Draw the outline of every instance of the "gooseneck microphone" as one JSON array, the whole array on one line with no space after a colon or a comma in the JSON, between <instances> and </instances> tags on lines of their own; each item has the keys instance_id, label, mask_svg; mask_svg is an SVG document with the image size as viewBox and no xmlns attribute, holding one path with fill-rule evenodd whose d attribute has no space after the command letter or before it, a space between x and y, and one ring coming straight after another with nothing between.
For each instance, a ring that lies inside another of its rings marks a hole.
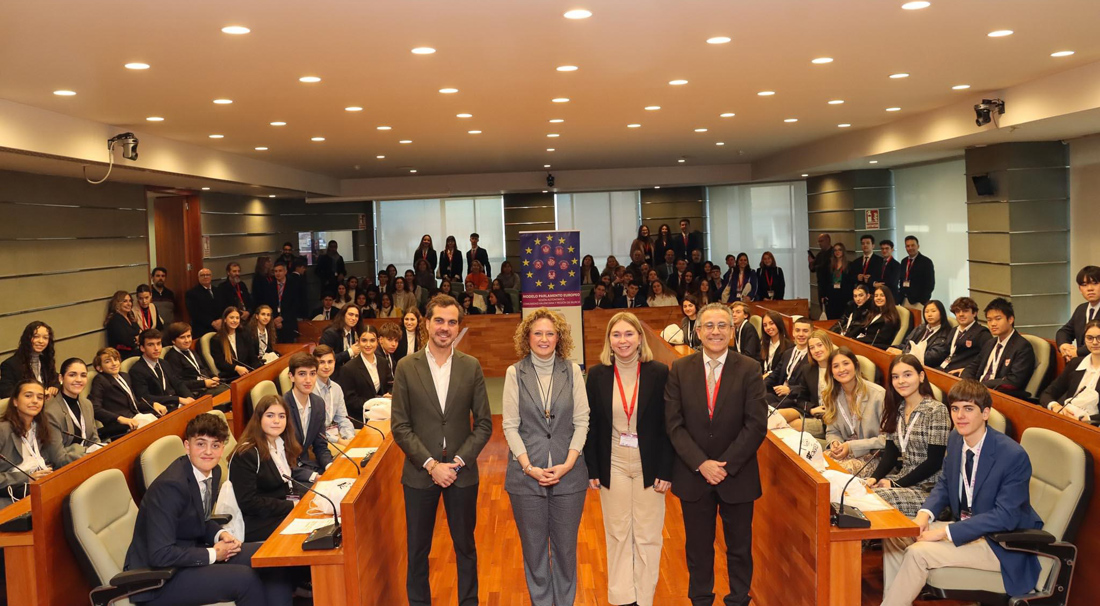
<instances>
[{"instance_id":1,"label":"gooseneck microphone","mask_svg":"<svg viewBox=\"0 0 1100 606\"><path fill-rule=\"evenodd\" d=\"M334 442L329 442L329 445L339 452L342 456L352 463L355 468L357 475L361 475L360 465L356 464L356 463L339 445Z\"/></svg>"},{"instance_id":2,"label":"gooseneck microphone","mask_svg":"<svg viewBox=\"0 0 1100 606\"><path fill-rule=\"evenodd\" d=\"M313 531L303 540L302 547L303 551L314 550L324 550L335 549L341 545L342 535L336 504L328 497L316 491L311 487L294 479L290 475L282 474L283 479L293 483L298 487L321 497L333 506L333 524Z\"/></svg>"},{"instance_id":3,"label":"gooseneck microphone","mask_svg":"<svg viewBox=\"0 0 1100 606\"><path fill-rule=\"evenodd\" d=\"M65 435L76 439L87 444L95 445L101 447L105 447L106 444L94 441L70 432L57 428L59 432Z\"/></svg>"},{"instance_id":4,"label":"gooseneck microphone","mask_svg":"<svg viewBox=\"0 0 1100 606\"><path fill-rule=\"evenodd\" d=\"M147 407L153 415L159 418L163 416L159 413L156 410L149 402L145 397L139 398Z\"/></svg>"},{"instance_id":5,"label":"gooseneck microphone","mask_svg":"<svg viewBox=\"0 0 1100 606\"><path fill-rule=\"evenodd\" d=\"M852 476L845 484L838 504L831 504L832 511L831 516L831 523L840 528L870 528L870 522L859 508L844 505L845 492L850 484L852 483L869 463L877 459L883 450L877 450Z\"/></svg>"},{"instance_id":6,"label":"gooseneck microphone","mask_svg":"<svg viewBox=\"0 0 1100 606\"><path fill-rule=\"evenodd\" d=\"M232 358L233 363L244 367L249 371L253 371L256 369L244 363L235 357Z\"/></svg>"},{"instance_id":7,"label":"gooseneck microphone","mask_svg":"<svg viewBox=\"0 0 1100 606\"><path fill-rule=\"evenodd\" d=\"M24 475L32 482L37 480L29 473L23 469L6 456L0 453L0 460L7 463L14 469L18 471Z\"/></svg>"}]
</instances>

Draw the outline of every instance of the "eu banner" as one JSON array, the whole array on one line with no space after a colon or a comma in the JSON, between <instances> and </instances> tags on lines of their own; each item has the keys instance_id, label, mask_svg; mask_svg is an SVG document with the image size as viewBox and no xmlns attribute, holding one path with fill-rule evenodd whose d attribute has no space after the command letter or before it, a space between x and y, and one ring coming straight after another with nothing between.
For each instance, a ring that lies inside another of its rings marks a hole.
<instances>
[{"instance_id":1,"label":"eu banner","mask_svg":"<svg viewBox=\"0 0 1100 606\"><path fill-rule=\"evenodd\" d=\"M579 231L561 231L519 232L520 244L522 306L525 314L541 307L549 308L563 315L571 327L574 343L583 343L581 308L580 235ZM571 357L578 363L583 365L582 348L576 346Z\"/></svg>"}]
</instances>

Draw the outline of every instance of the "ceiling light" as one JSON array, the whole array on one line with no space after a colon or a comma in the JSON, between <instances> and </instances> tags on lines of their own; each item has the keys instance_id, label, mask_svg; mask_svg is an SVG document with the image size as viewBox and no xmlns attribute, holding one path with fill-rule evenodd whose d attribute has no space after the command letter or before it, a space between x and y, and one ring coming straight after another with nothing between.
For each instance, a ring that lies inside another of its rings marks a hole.
<instances>
[{"instance_id":1,"label":"ceiling light","mask_svg":"<svg viewBox=\"0 0 1100 606\"><path fill-rule=\"evenodd\" d=\"M577 71L579 68L573 65L563 65L556 68L557 71L562 72L568 72Z\"/></svg>"},{"instance_id":2,"label":"ceiling light","mask_svg":"<svg viewBox=\"0 0 1100 606\"><path fill-rule=\"evenodd\" d=\"M453 88L447 87L449 88L443 88L439 89L439 92L443 94L453 94L458 92L458 88Z\"/></svg>"},{"instance_id":3,"label":"ceiling light","mask_svg":"<svg viewBox=\"0 0 1100 606\"><path fill-rule=\"evenodd\" d=\"M281 126L285 126L287 123L284 121L275 121L270 123L271 126L279 127Z\"/></svg>"},{"instance_id":4,"label":"ceiling light","mask_svg":"<svg viewBox=\"0 0 1100 606\"><path fill-rule=\"evenodd\" d=\"M548 193L548 190L541 190L541 193Z\"/></svg>"},{"instance_id":5,"label":"ceiling light","mask_svg":"<svg viewBox=\"0 0 1100 606\"><path fill-rule=\"evenodd\" d=\"M216 99L212 102L219 105L226 105L231 104L234 102L230 99Z\"/></svg>"},{"instance_id":6,"label":"ceiling light","mask_svg":"<svg viewBox=\"0 0 1100 606\"><path fill-rule=\"evenodd\" d=\"M359 106L350 106L345 108L345 111L352 112L358 112L363 110L363 108Z\"/></svg>"},{"instance_id":7,"label":"ceiling light","mask_svg":"<svg viewBox=\"0 0 1100 606\"><path fill-rule=\"evenodd\" d=\"M686 85L689 81L682 79L677 79L669 81L670 86L671 85L678 86L682 85Z\"/></svg>"},{"instance_id":8,"label":"ceiling light","mask_svg":"<svg viewBox=\"0 0 1100 606\"><path fill-rule=\"evenodd\" d=\"M684 159L680 159L679 158L678 163L684 163L687 161Z\"/></svg>"},{"instance_id":9,"label":"ceiling light","mask_svg":"<svg viewBox=\"0 0 1100 606\"><path fill-rule=\"evenodd\" d=\"M468 113L460 113L456 115L456 117L461 118L472 118L472 114Z\"/></svg>"},{"instance_id":10,"label":"ceiling light","mask_svg":"<svg viewBox=\"0 0 1100 606\"><path fill-rule=\"evenodd\" d=\"M253 148L257 151L266 151L270 148L263 146Z\"/></svg>"},{"instance_id":11,"label":"ceiling light","mask_svg":"<svg viewBox=\"0 0 1100 606\"><path fill-rule=\"evenodd\" d=\"M270 198L274 198L277 196L273 194L271 194L267 196Z\"/></svg>"},{"instance_id":12,"label":"ceiling light","mask_svg":"<svg viewBox=\"0 0 1100 606\"><path fill-rule=\"evenodd\" d=\"M222 27L221 30L224 33L234 35L241 35L250 33L250 29L246 27L237 25Z\"/></svg>"},{"instance_id":13,"label":"ceiling light","mask_svg":"<svg viewBox=\"0 0 1100 606\"><path fill-rule=\"evenodd\" d=\"M209 138L214 139L220 139L224 138L224 135L220 134L213 134L209 135Z\"/></svg>"},{"instance_id":14,"label":"ceiling light","mask_svg":"<svg viewBox=\"0 0 1100 606\"><path fill-rule=\"evenodd\" d=\"M383 131L387 131L392 129L392 127L382 125L384 126L379 126L375 128L378 130Z\"/></svg>"},{"instance_id":15,"label":"ceiling light","mask_svg":"<svg viewBox=\"0 0 1100 606\"><path fill-rule=\"evenodd\" d=\"M706 132L709 130L706 128L697 128L693 130L695 131L693 132L700 133Z\"/></svg>"},{"instance_id":16,"label":"ceiling light","mask_svg":"<svg viewBox=\"0 0 1100 606\"><path fill-rule=\"evenodd\" d=\"M810 176L808 174L804 173L800 175L802 176L800 177L804 177L803 178Z\"/></svg>"},{"instance_id":17,"label":"ceiling light","mask_svg":"<svg viewBox=\"0 0 1100 606\"><path fill-rule=\"evenodd\" d=\"M549 138L556 138L560 136L560 134L556 133L550 133L546 135Z\"/></svg>"},{"instance_id":18,"label":"ceiling light","mask_svg":"<svg viewBox=\"0 0 1100 606\"><path fill-rule=\"evenodd\" d=\"M758 96L774 96L776 93L773 91L760 91L762 92L757 92Z\"/></svg>"},{"instance_id":19,"label":"ceiling light","mask_svg":"<svg viewBox=\"0 0 1100 606\"><path fill-rule=\"evenodd\" d=\"M552 99L552 102L557 103L566 103L570 101L570 99L568 98L556 98Z\"/></svg>"},{"instance_id":20,"label":"ceiling light","mask_svg":"<svg viewBox=\"0 0 1100 606\"><path fill-rule=\"evenodd\" d=\"M922 1L913 1L904 3L901 8L905 10L918 10L926 8L930 6L931 2L920 0Z\"/></svg>"},{"instance_id":21,"label":"ceiling light","mask_svg":"<svg viewBox=\"0 0 1100 606\"><path fill-rule=\"evenodd\" d=\"M549 122L552 123L563 123L564 121L564 119L556 118L554 119L550 119Z\"/></svg>"},{"instance_id":22,"label":"ceiling light","mask_svg":"<svg viewBox=\"0 0 1100 606\"><path fill-rule=\"evenodd\" d=\"M208 191L212 188L208 187L202 187L201 190L204 191Z\"/></svg>"},{"instance_id":23,"label":"ceiling light","mask_svg":"<svg viewBox=\"0 0 1100 606\"><path fill-rule=\"evenodd\" d=\"M954 90L965 90L970 88L970 85L966 84L959 84L961 85L956 85L951 88Z\"/></svg>"},{"instance_id":24,"label":"ceiling light","mask_svg":"<svg viewBox=\"0 0 1100 606\"><path fill-rule=\"evenodd\" d=\"M326 141L324 137L317 136L311 138L311 141L316 142L321 142Z\"/></svg>"},{"instance_id":25,"label":"ceiling light","mask_svg":"<svg viewBox=\"0 0 1100 606\"><path fill-rule=\"evenodd\" d=\"M886 110L884 111L891 112L896 112L901 110L901 108L899 107L889 107L891 108L886 108Z\"/></svg>"},{"instance_id":26,"label":"ceiling light","mask_svg":"<svg viewBox=\"0 0 1100 606\"><path fill-rule=\"evenodd\" d=\"M828 104L833 105L839 105L844 103L844 100L838 99L834 99L836 100L832 100L828 101Z\"/></svg>"},{"instance_id":27,"label":"ceiling light","mask_svg":"<svg viewBox=\"0 0 1100 606\"><path fill-rule=\"evenodd\" d=\"M906 73L896 73L890 75L889 78L894 79L901 79L908 78L910 74Z\"/></svg>"},{"instance_id":28,"label":"ceiling light","mask_svg":"<svg viewBox=\"0 0 1100 606\"><path fill-rule=\"evenodd\" d=\"M544 164L544 168L551 168L551 165L549 164Z\"/></svg>"},{"instance_id":29,"label":"ceiling light","mask_svg":"<svg viewBox=\"0 0 1100 606\"><path fill-rule=\"evenodd\" d=\"M409 172L412 173L417 173L417 169L410 169Z\"/></svg>"},{"instance_id":30,"label":"ceiling light","mask_svg":"<svg viewBox=\"0 0 1100 606\"><path fill-rule=\"evenodd\" d=\"M554 152L555 150L555 148L547 148L546 151L549 152Z\"/></svg>"},{"instance_id":31,"label":"ceiling light","mask_svg":"<svg viewBox=\"0 0 1100 606\"><path fill-rule=\"evenodd\" d=\"M72 96L76 95L76 92L69 90L56 90L52 93L58 96Z\"/></svg>"},{"instance_id":32,"label":"ceiling light","mask_svg":"<svg viewBox=\"0 0 1100 606\"><path fill-rule=\"evenodd\" d=\"M716 146L724 146L724 142L716 142Z\"/></svg>"},{"instance_id":33,"label":"ceiling light","mask_svg":"<svg viewBox=\"0 0 1100 606\"><path fill-rule=\"evenodd\" d=\"M410 144L414 141L410 140L400 140L399 143L402 144Z\"/></svg>"},{"instance_id":34,"label":"ceiling light","mask_svg":"<svg viewBox=\"0 0 1100 606\"><path fill-rule=\"evenodd\" d=\"M1065 51L1060 51L1052 53L1050 57L1055 57L1057 58L1070 56L1074 54L1074 51L1067 50Z\"/></svg>"},{"instance_id":35,"label":"ceiling light","mask_svg":"<svg viewBox=\"0 0 1100 606\"><path fill-rule=\"evenodd\" d=\"M641 124L634 123L633 124L629 124L628 123L627 128L640 128L641 126Z\"/></svg>"},{"instance_id":36,"label":"ceiling light","mask_svg":"<svg viewBox=\"0 0 1100 606\"><path fill-rule=\"evenodd\" d=\"M661 109L661 107L656 105L652 105L650 106L646 106L644 109L647 111L656 111Z\"/></svg>"},{"instance_id":37,"label":"ceiling light","mask_svg":"<svg viewBox=\"0 0 1100 606\"><path fill-rule=\"evenodd\" d=\"M480 134L483 132L480 130L470 130L469 129L468 134Z\"/></svg>"},{"instance_id":38,"label":"ceiling light","mask_svg":"<svg viewBox=\"0 0 1100 606\"><path fill-rule=\"evenodd\" d=\"M151 116L146 118L147 121L152 122L160 122L164 121L164 117L155 116Z\"/></svg>"},{"instance_id":39,"label":"ceiling light","mask_svg":"<svg viewBox=\"0 0 1100 606\"><path fill-rule=\"evenodd\" d=\"M384 155L377 155L376 158L379 159L385 159L386 156Z\"/></svg>"},{"instance_id":40,"label":"ceiling light","mask_svg":"<svg viewBox=\"0 0 1100 606\"><path fill-rule=\"evenodd\" d=\"M321 78L316 76L304 76L299 78L299 81L303 83L317 83L321 81Z\"/></svg>"},{"instance_id":41,"label":"ceiling light","mask_svg":"<svg viewBox=\"0 0 1100 606\"><path fill-rule=\"evenodd\" d=\"M996 30L988 34L988 37L995 37L993 38L1001 37L1011 36L1014 32L1011 30Z\"/></svg>"},{"instance_id":42,"label":"ceiling light","mask_svg":"<svg viewBox=\"0 0 1100 606\"><path fill-rule=\"evenodd\" d=\"M135 70L145 70L150 68L149 64L137 62L127 63L124 67L128 69Z\"/></svg>"},{"instance_id":43,"label":"ceiling light","mask_svg":"<svg viewBox=\"0 0 1100 606\"><path fill-rule=\"evenodd\" d=\"M723 44L728 43L732 40L730 37L722 36L718 36L707 39L707 44Z\"/></svg>"},{"instance_id":44,"label":"ceiling light","mask_svg":"<svg viewBox=\"0 0 1100 606\"><path fill-rule=\"evenodd\" d=\"M834 62L833 58L829 57L819 57L821 58L816 58L811 61L814 64L828 64Z\"/></svg>"},{"instance_id":45,"label":"ceiling light","mask_svg":"<svg viewBox=\"0 0 1100 606\"><path fill-rule=\"evenodd\" d=\"M593 15L590 11L583 9L574 9L566 12L563 16L568 19L578 20L579 19L585 19L590 17Z\"/></svg>"},{"instance_id":46,"label":"ceiling light","mask_svg":"<svg viewBox=\"0 0 1100 606\"><path fill-rule=\"evenodd\" d=\"M725 118L734 117L736 113L729 112L720 114L720 117Z\"/></svg>"},{"instance_id":47,"label":"ceiling light","mask_svg":"<svg viewBox=\"0 0 1100 606\"><path fill-rule=\"evenodd\" d=\"M840 128L847 128L851 127L851 124L849 123L843 123L836 125Z\"/></svg>"},{"instance_id":48,"label":"ceiling light","mask_svg":"<svg viewBox=\"0 0 1100 606\"><path fill-rule=\"evenodd\" d=\"M418 48L413 48L411 52L414 54L423 55L434 54L436 51L436 49L429 47L416 47Z\"/></svg>"},{"instance_id":49,"label":"ceiling light","mask_svg":"<svg viewBox=\"0 0 1100 606\"><path fill-rule=\"evenodd\" d=\"M869 164L876 164L879 162L876 160L873 160L869 161Z\"/></svg>"},{"instance_id":50,"label":"ceiling light","mask_svg":"<svg viewBox=\"0 0 1100 606\"><path fill-rule=\"evenodd\" d=\"M660 186L654 186L654 189L659 189L662 187Z\"/></svg>"},{"instance_id":51,"label":"ceiling light","mask_svg":"<svg viewBox=\"0 0 1100 606\"><path fill-rule=\"evenodd\" d=\"M796 118L788 118L783 120L786 123L793 123L798 122L798 119Z\"/></svg>"}]
</instances>

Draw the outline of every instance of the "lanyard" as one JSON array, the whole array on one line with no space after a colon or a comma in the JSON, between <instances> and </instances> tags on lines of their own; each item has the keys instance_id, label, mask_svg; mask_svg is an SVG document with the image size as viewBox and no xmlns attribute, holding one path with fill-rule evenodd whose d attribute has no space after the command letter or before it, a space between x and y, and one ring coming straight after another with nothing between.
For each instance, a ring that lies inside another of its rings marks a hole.
<instances>
[{"instance_id":1,"label":"lanyard","mask_svg":"<svg viewBox=\"0 0 1100 606\"><path fill-rule=\"evenodd\" d=\"M905 281L909 281L910 272L913 264L913 257L907 257L906 264Z\"/></svg>"},{"instance_id":2,"label":"lanyard","mask_svg":"<svg viewBox=\"0 0 1100 606\"><path fill-rule=\"evenodd\" d=\"M978 467L979 460L981 452L981 446L977 449L973 450L974 454L973 467L970 480L966 480L965 462L966 448L963 449L963 464L960 473L962 477L961 485L965 491L969 508L973 509L974 505L973 496Z\"/></svg>"},{"instance_id":3,"label":"lanyard","mask_svg":"<svg viewBox=\"0 0 1100 606\"><path fill-rule=\"evenodd\" d=\"M738 292L739 294L742 288L743 288L746 275L743 273L739 271L738 276Z\"/></svg>"},{"instance_id":4,"label":"lanyard","mask_svg":"<svg viewBox=\"0 0 1100 606\"><path fill-rule=\"evenodd\" d=\"M803 358L806 352L800 352L796 347L786 368L786 372L788 380L790 380L793 368L797 366Z\"/></svg>"},{"instance_id":5,"label":"lanyard","mask_svg":"<svg viewBox=\"0 0 1100 606\"><path fill-rule=\"evenodd\" d=\"M770 272L765 271L761 270L766 282L769 289L773 286L774 279Z\"/></svg>"},{"instance_id":6,"label":"lanyard","mask_svg":"<svg viewBox=\"0 0 1100 606\"><path fill-rule=\"evenodd\" d=\"M614 373L620 394L627 423L627 431L629 432L630 421L634 412L638 393L638 388L640 381L640 361L639 359L636 382L630 402L629 411L627 408L627 402L624 389L617 366L615 364Z\"/></svg>"},{"instance_id":7,"label":"lanyard","mask_svg":"<svg viewBox=\"0 0 1100 606\"><path fill-rule=\"evenodd\" d=\"M233 283L235 289L238 301L240 302L242 307L244 306L243 297L241 290L240 283Z\"/></svg>"},{"instance_id":8,"label":"lanyard","mask_svg":"<svg viewBox=\"0 0 1100 606\"><path fill-rule=\"evenodd\" d=\"M847 397L845 396L844 406L838 405L837 408L849 429L851 436L856 437L858 434L849 409L850 405L847 401Z\"/></svg>"},{"instance_id":9,"label":"lanyard","mask_svg":"<svg viewBox=\"0 0 1100 606\"><path fill-rule=\"evenodd\" d=\"M920 415L920 411L914 411L911 415L910 420L903 434L899 425L898 429L898 442L903 455L906 453L908 443L909 443L911 433Z\"/></svg>"},{"instance_id":10,"label":"lanyard","mask_svg":"<svg viewBox=\"0 0 1100 606\"><path fill-rule=\"evenodd\" d=\"M940 328L940 325L930 329L926 329L924 334L920 340L921 343L927 340L937 332Z\"/></svg>"},{"instance_id":11,"label":"lanyard","mask_svg":"<svg viewBox=\"0 0 1100 606\"><path fill-rule=\"evenodd\" d=\"M544 417L548 423L552 417L551 410L552 406L550 402L550 398L553 382L553 370L544 394L541 381L537 371L535 373L535 377L539 387L539 394L542 401L542 406L544 413Z\"/></svg>"},{"instance_id":12,"label":"lanyard","mask_svg":"<svg viewBox=\"0 0 1100 606\"><path fill-rule=\"evenodd\" d=\"M713 394L707 391L707 399L708 413L712 420L713 416L716 404L717 395L720 387L721 379L720 373L715 379L715 384ZM717 368L711 370L710 372L713 373L724 366L724 364L720 364ZM705 383L703 388L706 390Z\"/></svg>"},{"instance_id":13,"label":"lanyard","mask_svg":"<svg viewBox=\"0 0 1100 606\"><path fill-rule=\"evenodd\" d=\"M863 270L862 273L866 274L869 268L869 264L872 257L869 256L864 258Z\"/></svg>"},{"instance_id":14,"label":"lanyard","mask_svg":"<svg viewBox=\"0 0 1100 606\"><path fill-rule=\"evenodd\" d=\"M24 461L24 463L33 463L34 467L30 470L32 473L43 468L45 462L40 453L40 449L36 437L36 432L27 432L21 439L24 449L32 460L30 461Z\"/></svg>"},{"instance_id":15,"label":"lanyard","mask_svg":"<svg viewBox=\"0 0 1100 606\"><path fill-rule=\"evenodd\" d=\"M135 411L137 410L136 401L132 392L130 388L126 383L124 379L119 375L115 375L116 380L120 386L129 397L132 403L133 407Z\"/></svg>"},{"instance_id":16,"label":"lanyard","mask_svg":"<svg viewBox=\"0 0 1100 606\"><path fill-rule=\"evenodd\" d=\"M67 401L63 407L67 412L69 416L72 420L75 426L79 427L81 437L86 437L86 428L82 413L79 418L72 410Z\"/></svg>"}]
</instances>

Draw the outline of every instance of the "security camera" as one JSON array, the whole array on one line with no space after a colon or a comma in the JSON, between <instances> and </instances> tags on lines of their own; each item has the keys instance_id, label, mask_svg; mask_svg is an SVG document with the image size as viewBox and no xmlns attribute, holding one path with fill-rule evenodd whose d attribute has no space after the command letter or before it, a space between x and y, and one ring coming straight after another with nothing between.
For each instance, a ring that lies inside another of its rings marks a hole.
<instances>
[{"instance_id":1,"label":"security camera","mask_svg":"<svg viewBox=\"0 0 1100 606\"><path fill-rule=\"evenodd\" d=\"M1005 112L1005 102L1000 99L984 99L979 103L974 106L976 117L975 121L978 127L983 126L995 120L997 115L1003 115Z\"/></svg>"},{"instance_id":2,"label":"security camera","mask_svg":"<svg viewBox=\"0 0 1100 606\"><path fill-rule=\"evenodd\" d=\"M109 151L113 151L116 144L121 144L122 148L122 154L123 158L135 162L138 158L138 149L139 141L135 135L131 132L126 132L111 138L107 141Z\"/></svg>"},{"instance_id":3,"label":"security camera","mask_svg":"<svg viewBox=\"0 0 1100 606\"><path fill-rule=\"evenodd\" d=\"M547 187L554 187L555 183L555 178L551 173L547 173L546 181Z\"/></svg>"}]
</instances>

